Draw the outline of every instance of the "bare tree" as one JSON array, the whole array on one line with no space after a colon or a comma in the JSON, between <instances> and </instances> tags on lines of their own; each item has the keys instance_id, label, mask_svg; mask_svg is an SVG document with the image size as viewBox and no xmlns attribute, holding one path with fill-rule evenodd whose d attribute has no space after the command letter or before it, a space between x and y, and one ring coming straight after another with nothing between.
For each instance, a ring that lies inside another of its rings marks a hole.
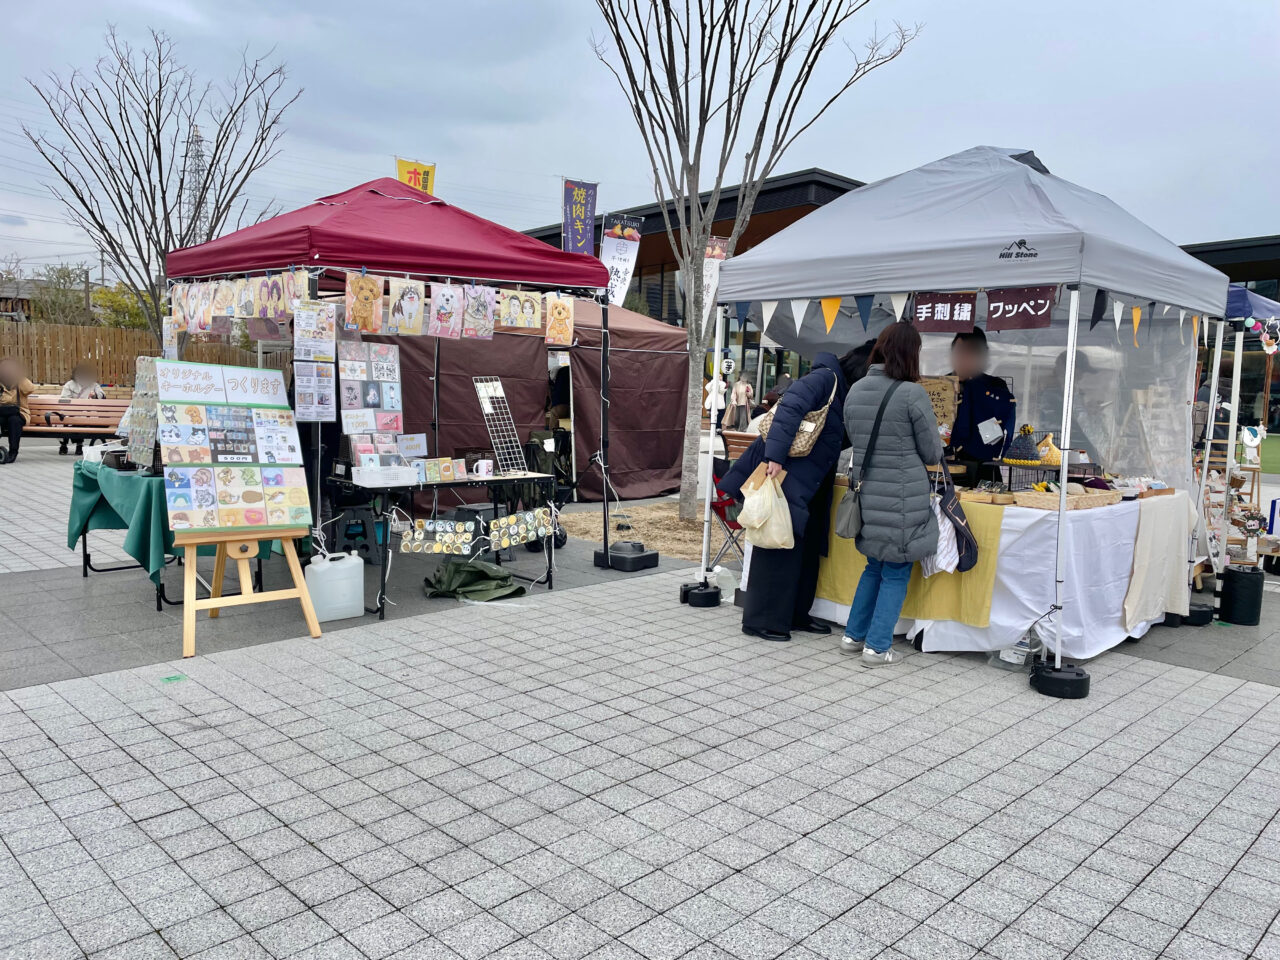
<instances>
[{"instance_id":1,"label":"bare tree","mask_svg":"<svg viewBox=\"0 0 1280 960\"><path fill-rule=\"evenodd\" d=\"M283 115L301 93L288 88L284 66L244 55L235 73L220 84L203 82L176 58L172 39L154 29L143 46L136 49L110 29L105 38L107 51L91 70L29 82L49 110L55 133L53 137L24 126L23 131L55 174L49 189L64 203L74 222L84 229L140 303L158 340L166 304L165 254L172 250L213 239L227 227L260 220L267 210L251 211L243 192L251 177L277 155ZM186 151L199 127L204 131L201 162L192 162Z\"/></svg>"},{"instance_id":2,"label":"bare tree","mask_svg":"<svg viewBox=\"0 0 1280 960\"><path fill-rule=\"evenodd\" d=\"M836 84L820 92L809 90L819 63L841 38L846 27L872 0L596 0L608 30L608 40L595 42L595 53L618 80L655 172L655 192L684 283L690 362L680 513L686 519L696 516L697 468L705 357L714 328L714 314L704 321L703 263L727 172L739 177L740 186L726 251L730 256L749 219L762 184L794 141L862 77L899 56L920 29L897 24L885 36L875 32L859 49L844 43L849 59Z\"/></svg>"},{"instance_id":3,"label":"bare tree","mask_svg":"<svg viewBox=\"0 0 1280 960\"><path fill-rule=\"evenodd\" d=\"M39 322L59 324L84 325L93 322L87 264L64 264L45 266L31 281L33 288L31 298L32 319Z\"/></svg>"}]
</instances>

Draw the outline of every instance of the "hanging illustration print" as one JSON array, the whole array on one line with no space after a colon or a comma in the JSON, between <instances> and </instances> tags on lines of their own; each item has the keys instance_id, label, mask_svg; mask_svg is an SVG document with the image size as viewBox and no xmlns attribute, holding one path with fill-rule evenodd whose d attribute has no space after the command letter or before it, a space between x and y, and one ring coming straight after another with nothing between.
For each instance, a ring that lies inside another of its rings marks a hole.
<instances>
[{"instance_id":1,"label":"hanging illustration print","mask_svg":"<svg viewBox=\"0 0 1280 960\"><path fill-rule=\"evenodd\" d=\"M549 292L546 296L546 343L559 346L572 346L573 336L574 302L572 296Z\"/></svg>"},{"instance_id":2,"label":"hanging illustration print","mask_svg":"<svg viewBox=\"0 0 1280 960\"><path fill-rule=\"evenodd\" d=\"M463 317L462 338L492 340L494 327L494 315L497 292L494 288L472 284L464 288L465 304Z\"/></svg>"},{"instance_id":3,"label":"hanging illustration print","mask_svg":"<svg viewBox=\"0 0 1280 960\"><path fill-rule=\"evenodd\" d=\"M186 284L176 283L169 288L169 315L173 317L173 322L175 326L179 325L186 326Z\"/></svg>"},{"instance_id":4,"label":"hanging illustration print","mask_svg":"<svg viewBox=\"0 0 1280 960\"><path fill-rule=\"evenodd\" d=\"M255 316L254 305L254 287L251 281L246 278L241 278L235 281L234 304L234 316L242 318L247 318Z\"/></svg>"},{"instance_id":5,"label":"hanging illustration print","mask_svg":"<svg viewBox=\"0 0 1280 960\"><path fill-rule=\"evenodd\" d=\"M463 306L461 288L450 284L431 284L432 296L431 312L427 331L428 335L452 339L459 339L461 335Z\"/></svg>"},{"instance_id":6,"label":"hanging illustration print","mask_svg":"<svg viewBox=\"0 0 1280 960\"><path fill-rule=\"evenodd\" d=\"M380 333L382 329L382 299L383 277L351 272L346 273L346 321L348 328L370 333Z\"/></svg>"},{"instance_id":7,"label":"hanging illustration print","mask_svg":"<svg viewBox=\"0 0 1280 960\"><path fill-rule=\"evenodd\" d=\"M387 332L405 335L420 335L423 331L423 303L425 296L425 286L422 282L404 279L389 278L390 296L390 311L387 324Z\"/></svg>"}]
</instances>

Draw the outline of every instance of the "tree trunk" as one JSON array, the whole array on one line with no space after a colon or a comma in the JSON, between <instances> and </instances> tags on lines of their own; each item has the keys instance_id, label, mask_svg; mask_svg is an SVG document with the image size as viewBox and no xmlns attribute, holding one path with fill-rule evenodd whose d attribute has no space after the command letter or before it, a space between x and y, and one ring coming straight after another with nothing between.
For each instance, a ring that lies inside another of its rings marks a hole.
<instances>
[{"instance_id":1,"label":"tree trunk","mask_svg":"<svg viewBox=\"0 0 1280 960\"><path fill-rule=\"evenodd\" d=\"M679 517L684 520L694 520L700 516L697 488L700 469L701 418L704 400L703 373L707 349L700 345L691 345L689 357L689 375L680 495Z\"/></svg>"}]
</instances>

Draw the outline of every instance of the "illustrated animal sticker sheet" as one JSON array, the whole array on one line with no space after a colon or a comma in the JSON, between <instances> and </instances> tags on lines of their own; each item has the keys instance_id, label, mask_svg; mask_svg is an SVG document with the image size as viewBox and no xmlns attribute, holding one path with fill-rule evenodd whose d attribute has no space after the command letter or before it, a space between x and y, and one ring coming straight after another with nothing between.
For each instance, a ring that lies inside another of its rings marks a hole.
<instances>
[{"instance_id":1,"label":"illustrated animal sticker sheet","mask_svg":"<svg viewBox=\"0 0 1280 960\"><path fill-rule=\"evenodd\" d=\"M311 514L296 417L288 405L282 373L277 370L157 361L156 438L159 443L164 470L166 505L171 530L262 528L311 525Z\"/></svg>"},{"instance_id":2,"label":"illustrated animal sticker sheet","mask_svg":"<svg viewBox=\"0 0 1280 960\"><path fill-rule=\"evenodd\" d=\"M401 384L399 346L392 344L339 341L337 345L338 369L341 380L339 388L339 402L344 434L369 432L375 429L399 432L401 426L385 427L386 423L402 424L403 397Z\"/></svg>"}]
</instances>

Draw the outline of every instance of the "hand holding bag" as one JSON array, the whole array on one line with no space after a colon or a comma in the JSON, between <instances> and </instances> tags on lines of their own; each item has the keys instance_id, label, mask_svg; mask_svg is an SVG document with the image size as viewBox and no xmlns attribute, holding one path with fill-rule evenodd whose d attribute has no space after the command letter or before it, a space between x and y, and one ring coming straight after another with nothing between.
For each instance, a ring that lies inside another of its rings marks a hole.
<instances>
[{"instance_id":1,"label":"hand holding bag","mask_svg":"<svg viewBox=\"0 0 1280 960\"><path fill-rule=\"evenodd\" d=\"M949 519L942 511L942 498L936 487L930 498L931 504L939 529L938 545L933 555L924 558L921 562L923 576L927 578L939 572L951 573L957 569L959 558L955 530ZM939 478L939 485L945 490L949 476L945 479Z\"/></svg>"},{"instance_id":2,"label":"hand holding bag","mask_svg":"<svg viewBox=\"0 0 1280 960\"><path fill-rule=\"evenodd\" d=\"M738 517L738 522L745 530L747 540L754 546L766 549L790 549L795 546L794 533L789 506L781 487L786 471L781 471L774 477L765 477L765 466L762 462L743 485L743 506Z\"/></svg>"},{"instance_id":3,"label":"hand holding bag","mask_svg":"<svg viewBox=\"0 0 1280 960\"><path fill-rule=\"evenodd\" d=\"M852 454L850 461L849 485L837 507L836 526L837 535L845 539L855 539L860 532L862 525L860 502L860 493L872 456L880 430L884 412L893 394L903 381L893 381L886 392L879 406L868 442L867 448L856 483L852 475Z\"/></svg>"},{"instance_id":4,"label":"hand holding bag","mask_svg":"<svg viewBox=\"0 0 1280 960\"><path fill-rule=\"evenodd\" d=\"M944 477L943 487L939 501L939 506L943 517L951 528L955 538L958 559L955 570L962 573L970 570L977 564L979 549L978 542L970 527L950 475L943 463Z\"/></svg>"},{"instance_id":5,"label":"hand holding bag","mask_svg":"<svg viewBox=\"0 0 1280 960\"><path fill-rule=\"evenodd\" d=\"M789 457L806 457L812 450L824 427L830 406L834 399L838 383L838 377L833 377L833 387L827 403L818 409L807 413L798 425L797 430L788 453ZM758 425L760 437L767 438L778 404L765 414Z\"/></svg>"}]
</instances>

